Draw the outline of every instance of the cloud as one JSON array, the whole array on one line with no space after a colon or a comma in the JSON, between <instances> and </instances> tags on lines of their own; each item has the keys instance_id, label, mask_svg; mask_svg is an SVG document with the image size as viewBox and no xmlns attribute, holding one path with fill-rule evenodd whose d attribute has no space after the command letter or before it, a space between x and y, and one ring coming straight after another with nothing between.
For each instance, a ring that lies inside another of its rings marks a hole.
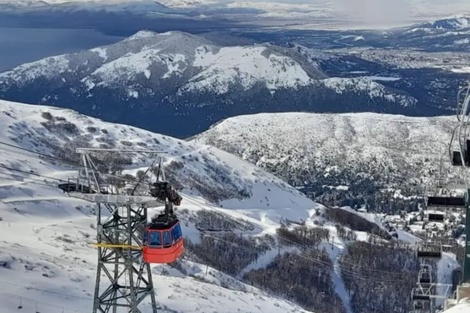
<instances>
[{"instance_id":1,"label":"cloud","mask_svg":"<svg viewBox=\"0 0 470 313\"><path fill-rule=\"evenodd\" d=\"M413 9L409 0L349 0L332 0L332 6L333 10L347 18L361 22L361 24L384 25L395 24L407 21L411 16Z\"/></svg>"}]
</instances>

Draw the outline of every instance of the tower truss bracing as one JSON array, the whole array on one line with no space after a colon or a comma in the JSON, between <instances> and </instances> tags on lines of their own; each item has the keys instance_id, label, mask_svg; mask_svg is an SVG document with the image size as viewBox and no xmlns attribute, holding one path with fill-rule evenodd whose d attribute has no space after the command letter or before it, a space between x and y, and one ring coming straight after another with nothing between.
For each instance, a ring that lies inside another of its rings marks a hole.
<instances>
[{"instance_id":1,"label":"tower truss bracing","mask_svg":"<svg viewBox=\"0 0 470 313\"><path fill-rule=\"evenodd\" d=\"M138 309L144 305L143 301L149 296L153 313L157 312L150 265L142 260L141 242L142 234L147 222L147 208L143 206L130 205L118 207L113 207L108 204L98 204L97 220L97 231L98 265L94 298L93 313L102 312L119 312L120 307L125 312L135 313L142 311ZM112 211L112 215L105 220L103 211L108 212Z\"/></svg>"},{"instance_id":2,"label":"tower truss bracing","mask_svg":"<svg viewBox=\"0 0 470 313\"><path fill-rule=\"evenodd\" d=\"M123 151L107 149L76 149L81 156L82 165L76 181L58 186L71 196L96 203L97 207L97 241L95 245L98 251L98 263L92 313L112 313L125 312L130 313L157 312L157 307L150 265L144 261L142 255L143 237L148 221L147 210L148 206L165 205L163 201L151 196L149 191L141 181L146 174L157 173L157 182L160 175L164 178L164 173L158 151L133 150ZM101 153L116 154L130 153L139 154L147 153L155 157L155 161L147 169L139 181L125 181L114 174L103 173L103 163L100 171L92 155Z\"/></svg>"}]
</instances>

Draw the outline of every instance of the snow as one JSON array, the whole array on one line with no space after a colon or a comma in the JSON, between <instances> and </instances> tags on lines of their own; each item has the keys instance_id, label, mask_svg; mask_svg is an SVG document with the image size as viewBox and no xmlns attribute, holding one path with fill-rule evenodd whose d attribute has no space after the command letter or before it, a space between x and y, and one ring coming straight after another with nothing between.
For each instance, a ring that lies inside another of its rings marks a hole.
<instances>
[{"instance_id":1,"label":"snow","mask_svg":"<svg viewBox=\"0 0 470 313\"><path fill-rule=\"evenodd\" d=\"M225 194L231 188L246 189L253 200L251 204L243 199L229 197L222 201L225 207L236 207L246 209L250 208L276 210L295 209L301 206L307 211L316 207L315 203L307 198L294 188L274 176L239 158L214 147L202 144L188 143L184 141L123 125L108 123L81 115L73 111L44 106L21 104L0 100L0 104L3 112L0 116L0 122L8 131L2 134L4 140L17 146L18 139L24 147L45 152L50 152L47 144L55 143L60 146L67 143L63 138L63 134L47 131L41 123L47 120L41 116L45 112L49 112L54 116L58 116L74 123L82 136L90 136L89 144L96 144L102 142L101 138L106 137L125 148L122 142L128 142L136 148L142 146L159 151L168 151L166 157L166 163L181 162L185 163L184 173L175 172L179 175L186 175L193 173L204 177L206 184L220 185L225 187ZM229 182L232 186L225 186L219 182L213 181L222 173L226 174ZM275 201L265 200L268 189L272 191ZM211 173L211 167L219 167L218 175ZM92 127L96 128L93 133L85 129ZM9 165L25 166L19 162ZM105 128L106 134L100 131ZM5 166L12 161L8 160ZM197 157L198 161L193 159Z\"/></svg>"},{"instance_id":2,"label":"snow","mask_svg":"<svg viewBox=\"0 0 470 313\"><path fill-rule=\"evenodd\" d=\"M446 313L466 313L470 311L470 299L463 299L455 306L449 309L444 311Z\"/></svg>"},{"instance_id":3,"label":"snow","mask_svg":"<svg viewBox=\"0 0 470 313\"><path fill-rule=\"evenodd\" d=\"M360 210L355 210L350 207L341 207L340 209L353 213L380 227L382 229L388 232L385 226L383 225L384 219L381 214L371 213L364 212ZM406 243L413 245L422 240L412 234L402 230L396 229L395 231L398 235L397 239ZM362 241L367 241L367 233L363 232L357 232L356 230L357 240Z\"/></svg>"},{"instance_id":4,"label":"snow","mask_svg":"<svg viewBox=\"0 0 470 313\"><path fill-rule=\"evenodd\" d=\"M328 78L321 81L327 87L333 89L337 94L341 94L348 91L355 90L359 92L364 92L368 93L370 98L383 97L393 101L399 102L401 105L406 107L415 105L418 101L416 99L410 96L398 94L394 94L389 91L382 85L377 83L372 79L367 77L349 78L341 78L336 77L332 78ZM383 78L381 79L374 79L377 80L384 80Z\"/></svg>"},{"instance_id":5,"label":"snow","mask_svg":"<svg viewBox=\"0 0 470 313\"><path fill-rule=\"evenodd\" d=\"M306 197L285 197L279 190L286 186L283 184L272 184L267 189L266 181L257 180L257 173L262 171L256 168L255 172L250 173L249 169L253 167L251 164L239 162L238 158L226 152L210 147L209 149L213 149L218 157L223 160L232 161L234 171L242 174L248 180L252 180L252 196L248 199L237 200L233 199L224 200L220 204L224 207L230 208L235 207L244 210L249 210L251 215L261 220L267 221L268 219L278 225L280 218L287 218L298 221L307 219L312 216L315 209L320 206L314 203ZM310 208L307 210L296 210L297 207L301 207Z\"/></svg>"},{"instance_id":6,"label":"snow","mask_svg":"<svg viewBox=\"0 0 470 313\"><path fill-rule=\"evenodd\" d=\"M40 310L50 313L69 312L88 312L91 308L96 262L96 250L90 245L96 232L88 226L94 222L94 217L88 214L83 214L72 207L61 203L53 206L48 202L35 200L32 196L29 201L18 207L19 211L23 213L19 220L18 214L2 204L0 208L4 219L0 224L0 232L2 240L0 244L0 263L7 262L8 266L0 267L2 278L0 285L0 301L4 313L17 312L17 307L22 300L23 310L31 310L37 305ZM214 269L188 261L182 261L184 267L193 269L191 273L182 273L176 270L170 270L170 275L161 274L161 269L168 266L157 265L153 267L154 282L159 306L181 312L217 311L222 313L226 308L236 306L240 312L307 312L287 301L269 296L258 289L246 285ZM36 214L32 211L25 215L23 206L62 215L64 208L69 212L65 215L45 217ZM148 304L143 312L151 312ZM58 238L69 238L67 243ZM222 283L229 288L221 288ZM15 231L19 227L21 232Z\"/></svg>"},{"instance_id":7,"label":"snow","mask_svg":"<svg viewBox=\"0 0 470 313\"><path fill-rule=\"evenodd\" d=\"M432 30L428 28L421 27L417 27L406 31L405 34L410 33L422 32L429 33L433 33L433 30Z\"/></svg>"},{"instance_id":8,"label":"snow","mask_svg":"<svg viewBox=\"0 0 470 313\"><path fill-rule=\"evenodd\" d=\"M363 78L369 79L375 81L397 81L401 79L402 78L397 77L393 77L379 76L363 76Z\"/></svg>"},{"instance_id":9,"label":"snow","mask_svg":"<svg viewBox=\"0 0 470 313\"><path fill-rule=\"evenodd\" d=\"M195 60L193 66L202 68L200 73L191 78L188 84L182 88L183 91L195 89L204 90L211 90L221 94L226 93L231 84L240 81L241 85L246 89L253 87L255 83L261 80L265 81L266 87L271 90L275 90L281 88L294 88L307 85L312 82L309 76L296 61L291 58L284 56L275 54L267 50L267 47L262 46L244 47L224 47L217 51L213 51L211 47L203 46L196 49Z\"/></svg>"},{"instance_id":10,"label":"snow","mask_svg":"<svg viewBox=\"0 0 470 313\"><path fill-rule=\"evenodd\" d=\"M458 68L452 68L451 71L457 73L470 73L470 67L462 67Z\"/></svg>"},{"instance_id":11,"label":"snow","mask_svg":"<svg viewBox=\"0 0 470 313\"><path fill-rule=\"evenodd\" d=\"M289 302L274 298L271 298L256 288L250 286L240 282L235 279L208 266L188 261L183 262L184 273L166 266L157 266L154 271L155 274L166 270L170 275L161 276L162 282L170 287L165 289L161 297L169 300L164 301L165 306L178 310L178 308L187 312L213 311L227 310L221 306L228 304L219 300L227 298L233 301L233 304L239 303L241 312L265 312L269 311L280 312L285 309L288 312L305 312ZM223 285L229 285L230 289L219 287ZM198 284L198 288L193 287Z\"/></svg>"},{"instance_id":12,"label":"snow","mask_svg":"<svg viewBox=\"0 0 470 313\"><path fill-rule=\"evenodd\" d=\"M299 248L293 247L283 247L280 249L271 249L267 251L262 255L254 262L250 264L239 273L238 276L240 278L250 271L265 268L279 255L281 255L287 252L290 253L300 252Z\"/></svg>"},{"instance_id":13,"label":"snow","mask_svg":"<svg viewBox=\"0 0 470 313\"><path fill-rule=\"evenodd\" d=\"M132 90L128 90L128 95L129 97L137 99L139 96L139 95L138 91Z\"/></svg>"},{"instance_id":14,"label":"snow","mask_svg":"<svg viewBox=\"0 0 470 313\"><path fill-rule=\"evenodd\" d=\"M0 250L0 301L3 313L17 312L17 307L21 304L26 311L37 310L50 313L69 312L88 312L91 308L96 272L96 250L91 246L97 231L92 226L95 222L92 204L69 197L57 188L58 179L67 179L77 174L74 169L58 164L54 164L33 154L3 145L0 151ZM213 210L239 220L245 220L253 224L256 229L249 235L256 236L273 232L279 225L279 217L287 216L291 219L310 216L311 209L319 206L294 189L273 176L238 158L212 147L190 143L127 126L108 123L81 115L73 111L43 106L29 105L0 100L0 123L6 131L0 133L0 141L48 154L52 153L50 144L54 143L63 146L72 135L58 130L48 131L39 123L47 121L41 114L49 111L55 118L60 117L77 125L78 131L84 135L86 128L94 127L97 131L91 134L90 143L97 144L102 129L106 129L110 140L116 142L117 148L124 147L120 142L125 140L132 143L145 142L149 149L167 151L166 164L178 160L183 156L196 155L200 158L197 163L186 158L184 171L172 173L184 186L182 206L178 207L184 235L191 240L197 241L200 235L188 217L200 210ZM182 259L182 264L186 271L182 272L161 265L153 266L153 272L157 301L163 312L223 312L230 308L237 308L239 312L307 312L294 304L262 292L212 268ZM201 179L216 192L221 188L230 194L231 183L247 190L250 194L247 199L226 199L221 201L222 207L201 197L198 189L182 179L187 175ZM267 265L277 252L271 250L245 269L260 268ZM223 183L216 181L210 170L215 167L220 171L228 170L227 179ZM148 305L142 312L151 312ZM159 208L151 208L150 214ZM24 171L20 173L8 168Z\"/></svg>"},{"instance_id":15,"label":"snow","mask_svg":"<svg viewBox=\"0 0 470 313\"><path fill-rule=\"evenodd\" d=\"M452 285L452 273L454 269L461 267L456 258L455 254L443 252L442 257L437 264L437 277L438 283L443 284L448 284ZM448 289L443 286L438 286L436 289L436 294L443 296L452 296L451 292L451 288ZM436 299L436 305L443 305L444 303L443 299Z\"/></svg>"},{"instance_id":16,"label":"snow","mask_svg":"<svg viewBox=\"0 0 470 313\"><path fill-rule=\"evenodd\" d=\"M38 61L26 63L20 65L16 67L14 71L9 71L0 73L0 81L7 79L16 81L19 85L28 83L42 77L48 79L56 78L58 73L62 74L70 71L69 65L69 61L62 55L60 56L55 56L46 58Z\"/></svg>"},{"instance_id":17,"label":"snow","mask_svg":"<svg viewBox=\"0 0 470 313\"><path fill-rule=\"evenodd\" d=\"M397 115L370 113L321 114L313 113L263 113L233 117L222 121L194 138L193 142L210 144L236 154L244 159L262 167L279 165L283 162L297 171L309 171L311 164L315 164L317 169L327 173L329 168L334 174L346 170L353 170L362 175L368 175L371 166L378 166L381 172L389 168L396 173L404 170L416 172L416 177L429 177L429 172L438 170L440 156L446 151L455 122L455 117L409 117ZM458 171L449 166L445 170L457 177ZM429 183L425 181L419 184Z\"/></svg>"},{"instance_id":18,"label":"snow","mask_svg":"<svg viewBox=\"0 0 470 313\"><path fill-rule=\"evenodd\" d=\"M413 244L422 241L422 240L415 236L409 233L399 229L396 229L397 235L398 233L398 238L399 240Z\"/></svg>"},{"instance_id":19,"label":"snow","mask_svg":"<svg viewBox=\"0 0 470 313\"><path fill-rule=\"evenodd\" d=\"M470 27L470 18L462 16L452 16L454 17L449 17L444 19L426 23L422 24L424 25L429 27L429 26L433 27L437 29L452 29L457 30L466 28Z\"/></svg>"},{"instance_id":20,"label":"snow","mask_svg":"<svg viewBox=\"0 0 470 313\"><path fill-rule=\"evenodd\" d=\"M152 74L150 68L157 64L162 65L167 68L166 72L163 72L156 74L163 78L168 78L181 72L184 68L180 69L181 62L185 62L185 56L176 54L168 54L160 53L160 49L147 48L137 53L128 53L122 57L107 63L106 63L92 73L90 78L89 76L81 81L90 86L94 84L101 85L108 85L119 80L135 80L138 75L143 74L146 79L150 79Z\"/></svg>"},{"instance_id":21,"label":"snow","mask_svg":"<svg viewBox=\"0 0 470 313\"><path fill-rule=\"evenodd\" d=\"M158 34L157 33L152 31L145 30L141 30L136 33L135 34L124 39L124 41L131 41L135 40L146 39L154 37ZM169 36L173 33L169 32L165 32L165 33L160 34L160 36Z\"/></svg>"},{"instance_id":22,"label":"snow","mask_svg":"<svg viewBox=\"0 0 470 313\"><path fill-rule=\"evenodd\" d=\"M175 8L190 8L199 6L214 5L218 3L218 1L216 0L164 0L160 2L167 6Z\"/></svg>"},{"instance_id":23,"label":"snow","mask_svg":"<svg viewBox=\"0 0 470 313\"><path fill-rule=\"evenodd\" d=\"M180 64L184 63L186 61L186 57L184 55L176 54L171 56L172 59L173 57L173 62L166 62L166 63L168 70L162 77L163 79L168 78L175 75L180 75L184 69L180 68Z\"/></svg>"},{"instance_id":24,"label":"snow","mask_svg":"<svg viewBox=\"0 0 470 313\"><path fill-rule=\"evenodd\" d=\"M105 62L108 58L107 52L105 48L93 48L95 49L92 49L89 51L96 52Z\"/></svg>"},{"instance_id":25,"label":"snow","mask_svg":"<svg viewBox=\"0 0 470 313\"><path fill-rule=\"evenodd\" d=\"M326 245L325 248L328 254L334 265L332 280L336 292L339 296L345 308L347 313L353 313L351 306L349 293L346 288L344 281L341 275L341 271L339 262L342 254L345 252L345 245L343 241L337 237L336 229L330 228L330 232L334 232L335 235L332 237L333 243L331 246Z\"/></svg>"},{"instance_id":26,"label":"snow","mask_svg":"<svg viewBox=\"0 0 470 313\"><path fill-rule=\"evenodd\" d=\"M463 45L468 44L470 43L470 39L468 38L464 38L466 39L456 40L455 43L457 45Z\"/></svg>"}]
</instances>

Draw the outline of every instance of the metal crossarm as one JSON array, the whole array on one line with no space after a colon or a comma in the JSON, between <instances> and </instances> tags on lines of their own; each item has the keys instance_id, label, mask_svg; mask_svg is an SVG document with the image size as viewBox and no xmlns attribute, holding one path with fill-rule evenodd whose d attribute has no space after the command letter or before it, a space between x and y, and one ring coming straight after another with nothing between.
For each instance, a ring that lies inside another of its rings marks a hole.
<instances>
[{"instance_id":1,"label":"metal crossarm","mask_svg":"<svg viewBox=\"0 0 470 313\"><path fill-rule=\"evenodd\" d=\"M165 202L158 198L151 195L150 190L141 180L133 181L130 187L126 179L115 175L100 171L96 161L92 158L91 153L107 152L112 153L148 153L153 156L161 151L81 148L76 150L81 156L81 165L76 180L58 186L72 197L96 203L97 207L97 241L94 245L98 251L98 262L92 313L143 313L143 307L150 299L152 313L157 313L157 307L150 265L143 260L142 254L143 234L147 226L147 207L161 206ZM101 161L101 167L116 164L106 164L107 158ZM156 159L148 169L146 173L156 164ZM164 170L159 168L160 173Z\"/></svg>"}]
</instances>

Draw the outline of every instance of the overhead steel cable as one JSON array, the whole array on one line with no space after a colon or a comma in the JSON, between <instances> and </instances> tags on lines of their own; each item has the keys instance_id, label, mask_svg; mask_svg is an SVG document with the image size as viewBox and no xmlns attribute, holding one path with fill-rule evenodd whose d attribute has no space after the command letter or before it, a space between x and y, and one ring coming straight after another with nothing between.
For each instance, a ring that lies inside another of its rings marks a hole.
<instances>
[{"instance_id":1,"label":"overhead steel cable","mask_svg":"<svg viewBox=\"0 0 470 313\"><path fill-rule=\"evenodd\" d=\"M16 148L22 150L45 157L50 158L70 164L70 161L57 157L52 156L38 152L33 150L27 149L13 145L0 141L0 144L8 146L12 148ZM0 168L1 167L14 171L21 172L25 174L51 179L53 179L59 182L67 182L65 180L46 176L17 169L4 166L0 164ZM216 207L210 204L205 204L202 207L201 204L191 200L186 197L186 201L196 205L202 208L209 206L214 210L221 212L224 212ZM375 273L381 273L391 275L402 275L399 273L393 272L373 269L366 267L358 267L366 269ZM301 247L307 250L312 249L309 247L290 240L286 238L281 238L285 241L289 242L293 245ZM119 179L134 182L138 182L138 181L111 174L105 174L105 175ZM272 232L255 225L255 227L259 229L263 232L272 234L273 235L279 235L275 232ZM357 269L358 265L351 262L342 262L351 266ZM83 168L83 166L79 166L79 168Z\"/></svg>"},{"instance_id":2,"label":"overhead steel cable","mask_svg":"<svg viewBox=\"0 0 470 313\"><path fill-rule=\"evenodd\" d=\"M400 277L403 275L400 273L394 272L375 269L372 269L368 267L359 266L355 263L342 261L342 263L347 265L351 265L352 267L361 269L365 269L369 272L391 276L396 276ZM214 206L205 204L202 205L199 203L190 199L186 198L186 201L201 208L205 208L208 206L215 210L225 214L226 213ZM295 246L301 247L306 250L314 251L309 246L298 243L293 241L286 238L282 238L282 240L286 241ZM257 228L263 232L268 233L272 235L278 236L277 232L272 232L262 228L260 226L254 225ZM325 266L330 266L329 264L325 263L320 260L311 259L311 261L315 261L318 264ZM345 274L352 275L357 275L359 274L351 271L345 271ZM368 277L361 273L360 276L366 279L375 279L372 276ZM47 178L52 178L47 176L43 176L39 174L34 174L37 176ZM20 170L20 172L27 174L31 174L29 172ZM8 168L13 171L18 171L17 169L13 168ZM390 282L394 282L398 280L386 280ZM55 179L60 182L63 182L63 180Z\"/></svg>"}]
</instances>

